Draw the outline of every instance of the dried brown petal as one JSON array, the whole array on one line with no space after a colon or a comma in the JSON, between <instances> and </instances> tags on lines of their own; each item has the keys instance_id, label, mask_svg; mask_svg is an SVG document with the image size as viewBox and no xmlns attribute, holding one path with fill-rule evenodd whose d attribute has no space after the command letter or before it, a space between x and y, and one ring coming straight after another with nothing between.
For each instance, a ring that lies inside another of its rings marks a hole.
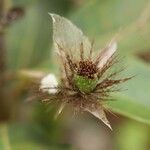
<instances>
[{"instance_id":1,"label":"dried brown petal","mask_svg":"<svg viewBox=\"0 0 150 150\"><path fill-rule=\"evenodd\" d=\"M97 109L85 108L85 112L86 111L90 113L95 116L95 117L99 119L112 130L112 128L107 118L103 108L101 107L100 107Z\"/></svg>"}]
</instances>

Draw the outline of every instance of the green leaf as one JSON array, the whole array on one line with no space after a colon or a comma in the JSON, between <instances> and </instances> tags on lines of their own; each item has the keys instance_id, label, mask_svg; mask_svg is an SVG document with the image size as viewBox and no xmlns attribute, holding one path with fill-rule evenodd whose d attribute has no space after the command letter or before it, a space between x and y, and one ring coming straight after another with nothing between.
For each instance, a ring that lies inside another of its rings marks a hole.
<instances>
[{"instance_id":1,"label":"green leaf","mask_svg":"<svg viewBox=\"0 0 150 150\"><path fill-rule=\"evenodd\" d=\"M62 14L66 13L71 7L72 3L70 1L62 0L63 1L55 0L46 1L32 0L13 0L14 6L17 5L25 7L25 16L21 19L13 24L9 29L7 33L7 48L8 52L7 53L8 68L14 70L22 68L32 67L36 67L43 62L47 61L49 65L52 62L50 58L50 51L51 43L52 39L51 34L52 29L50 23L48 12L53 12L57 11ZM51 68L51 64L50 67L46 67Z\"/></svg>"},{"instance_id":2,"label":"green leaf","mask_svg":"<svg viewBox=\"0 0 150 150\"><path fill-rule=\"evenodd\" d=\"M42 118L45 122L44 127L42 121L42 126L40 126L40 124L36 122L36 124L28 124L24 122L23 124L21 123L10 124L4 123L6 124L0 124L0 150L28 150L26 149L33 150L47 150L51 149L60 150L64 150L69 149L69 145L67 143L66 145L62 143L62 144L58 142L60 131L56 123L51 124L51 123L46 121L49 121ZM50 122L50 120L49 116L45 116L49 119ZM56 131L57 129L58 134L57 136Z\"/></svg>"},{"instance_id":3,"label":"green leaf","mask_svg":"<svg viewBox=\"0 0 150 150\"><path fill-rule=\"evenodd\" d=\"M132 121L130 121L122 123L120 127L119 126L119 131L115 137L114 136L115 141L113 141L117 144L115 144L115 148L113 149L118 150L127 150L131 149L142 150L146 150L147 148L147 146L149 142L149 137L148 139L149 133L149 126L143 125L145 124L140 124L136 122Z\"/></svg>"},{"instance_id":4,"label":"green leaf","mask_svg":"<svg viewBox=\"0 0 150 150\"><path fill-rule=\"evenodd\" d=\"M11 127L6 124L0 124L0 149L3 150L12 150L10 149L18 150L22 149L23 150L29 149L36 150L42 150L44 148L46 150L46 147L43 146L38 143L36 143L28 139L27 138L25 132L27 131L23 130L26 128L20 128L20 127L15 130L13 128L13 132L9 132L11 129L12 131ZM18 132L19 131L21 132Z\"/></svg>"}]
</instances>

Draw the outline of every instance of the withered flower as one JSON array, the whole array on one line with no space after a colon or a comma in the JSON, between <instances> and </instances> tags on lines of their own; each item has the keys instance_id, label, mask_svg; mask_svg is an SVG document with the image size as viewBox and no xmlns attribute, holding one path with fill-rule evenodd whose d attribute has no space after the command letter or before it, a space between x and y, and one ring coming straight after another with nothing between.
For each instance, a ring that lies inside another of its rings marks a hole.
<instances>
[{"instance_id":1,"label":"withered flower","mask_svg":"<svg viewBox=\"0 0 150 150\"><path fill-rule=\"evenodd\" d=\"M59 115L63 109L67 104L71 104L75 111L85 111L89 112L101 120L111 129L110 124L106 117L104 104L106 100L109 100L110 93L116 90L116 85L126 81L130 79L130 78L117 79L113 78L120 72L115 72L108 74L108 72L116 61L114 54L115 54L117 48L117 44L114 38L103 50L94 56L93 51L93 44L89 41L87 37L83 35L82 31L65 18L55 14L49 14L52 18L53 22L53 35L54 49L58 56L58 61L61 67L60 81L58 84L54 75L51 74L43 78L41 82L40 89L41 92L44 97L41 101L59 103L60 107L58 111Z\"/></svg>"}]
</instances>

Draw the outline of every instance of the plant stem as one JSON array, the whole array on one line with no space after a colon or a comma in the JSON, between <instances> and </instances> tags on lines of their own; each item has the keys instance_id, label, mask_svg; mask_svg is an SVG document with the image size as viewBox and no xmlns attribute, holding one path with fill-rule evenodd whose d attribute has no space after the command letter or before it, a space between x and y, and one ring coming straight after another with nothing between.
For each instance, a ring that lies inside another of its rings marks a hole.
<instances>
[{"instance_id":1,"label":"plant stem","mask_svg":"<svg viewBox=\"0 0 150 150\"><path fill-rule=\"evenodd\" d=\"M4 150L11 150L10 142L9 141L8 128L7 124L2 124L0 127L1 127L0 130L0 135L1 137Z\"/></svg>"},{"instance_id":2,"label":"plant stem","mask_svg":"<svg viewBox=\"0 0 150 150\"><path fill-rule=\"evenodd\" d=\"M6 102L5 94L4 90L5 84L5 78L6 62L6 53L5 40L5 36L2 28L1 28L0 33L0 121L3 121L8 119L8 110L7 108L8 104ZM0 20L1 20L4 14L4 0L0 0ZM0 26L1 27L1 24Z\"/></svg>"}]
</instances>

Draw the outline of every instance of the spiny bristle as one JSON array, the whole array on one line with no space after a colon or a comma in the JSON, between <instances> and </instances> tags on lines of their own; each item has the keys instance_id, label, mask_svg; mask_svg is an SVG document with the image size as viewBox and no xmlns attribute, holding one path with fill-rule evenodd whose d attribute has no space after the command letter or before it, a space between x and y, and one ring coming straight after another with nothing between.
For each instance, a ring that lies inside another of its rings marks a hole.
<instances>
[{"instance_id":1,"label":"spiny bristle","mask_svg":"<svg viewBox=\"0 0 150 150\"><path fill-rule=\"evenodd\" d=\"M127 81L128 80L129 80L133 77L128 77L130 78L126 78L115 80L107 78L102 81L102 82L97 85L96 89L106 89L110 87L112 87L116 85Z\"/></svg>"}]
</instances>

